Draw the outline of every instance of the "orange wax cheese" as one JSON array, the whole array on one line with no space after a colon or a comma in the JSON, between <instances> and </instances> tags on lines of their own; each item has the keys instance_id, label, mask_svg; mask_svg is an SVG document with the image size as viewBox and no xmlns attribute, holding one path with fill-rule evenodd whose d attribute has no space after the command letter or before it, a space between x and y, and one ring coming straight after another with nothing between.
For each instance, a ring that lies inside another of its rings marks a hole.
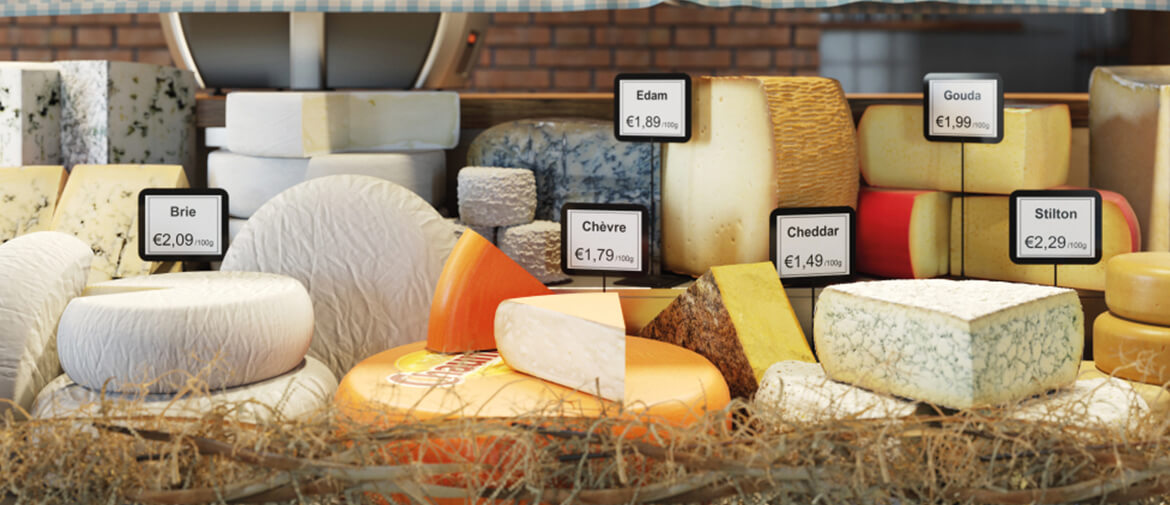
<instances>
[{"instance_id":1,"label":"orange wax cheese","mask_svg":"<svg viewBox=\"0 0 1170 505\"><path fill-rule=\"evenodd\" d=\"M949 265L949 244L951 195L947 192L916 190L888 190L865 187L860 191L857 215L857 269L864 273L893 278L928 278L947 274Z\"/></svg>"}]
</instances>

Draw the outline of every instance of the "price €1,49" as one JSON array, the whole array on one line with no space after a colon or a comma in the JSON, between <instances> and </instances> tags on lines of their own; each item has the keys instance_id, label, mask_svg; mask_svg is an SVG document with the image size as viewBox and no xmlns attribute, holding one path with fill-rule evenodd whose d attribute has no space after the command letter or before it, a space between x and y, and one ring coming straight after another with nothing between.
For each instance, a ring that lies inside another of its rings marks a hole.
<instances>
[{"instance_id":1,"label":"price \u20ac1,49","mask_svg":"<svg viewBox=\"0 0 1170 505\"><path fill-rule=\"evenodd\" d=\"M783 262L785 269L794 271L798 271L806 269L818 269L824 267L830 267L841 268L843 264L842 260L837 258L832 258L826 259L823 254L815 253L816 254L800 255L794 254L785 256Z\"/></svg>"},{"instance_id":2,"label":"price \u20ac1,49","mask_svg":"<svg viewBox=\"0 0 1170 505\"><path fill-rule=\"evenodd\" d=\"M656 115L648 115L644 116L634 115L628 115L625 119L626 126L630 128L666 128L674 130L678 129L679 125L677 121L663 121L661 117Z\"/></svg>"}]
</instances>

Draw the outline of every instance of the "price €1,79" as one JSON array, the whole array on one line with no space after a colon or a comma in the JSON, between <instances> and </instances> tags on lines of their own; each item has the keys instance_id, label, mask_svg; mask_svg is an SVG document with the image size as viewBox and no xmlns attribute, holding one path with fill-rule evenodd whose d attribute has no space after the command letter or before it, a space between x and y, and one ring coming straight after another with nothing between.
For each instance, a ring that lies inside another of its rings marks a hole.
<instances>
[{"instance_id":1,"label":"price \u20ac1,79","mask_svg":"<svg viewBox=\"0 0 1170 505\"><path fill-rule=\"evenodd\" d=\"M1029 235L1024 238L1024 245L1027 249L1040 250L1058 250L1081 251L1088 251L1088 245L1085 241L1069 240L1064 235L1050 235L1046 236L1038 235Z\"/></svg>"},{"instance_id":2,"label":"price \u20ac1,79","mask_svg":"<svg viewBox=\"0 0 1170 505\"><path fill-rule=\"evenodd\" d=\"M663 121L661 117L656 115L648 115L644 116L634 115L628 115L625 119L626 126L630 128L659 128L663 127L674 130L678 129L680 125L675 121Z\"/></svg>"},{"instance_id":3,"label":"price \u20ac1,79","mask_svg":"<svg viewBox=\"0 0 1170 505\"><path fill-rule=\"evenodd\" d=\"M595 262L615 262L627 264L634 264L636 260L633 255L625 254L616 254L614 250L610 248L593 248L579 247L574 252L574 256L578 261Z\"/></svg>"},{"instance_id":4,"label":"price \u20ac1,79","mask_svg":"<svg viewBox=\"0 0 1170 505\"><path fill-rule=\"evenodd\" d=\"M172 247L183 248L192 246L203 247L214 247L217 243L212 239L202 238L196 239L192 233L177 233L173 235L169 233L155 233L151 240L154 245L160 247Z\"/></svg>"}]
</instances>

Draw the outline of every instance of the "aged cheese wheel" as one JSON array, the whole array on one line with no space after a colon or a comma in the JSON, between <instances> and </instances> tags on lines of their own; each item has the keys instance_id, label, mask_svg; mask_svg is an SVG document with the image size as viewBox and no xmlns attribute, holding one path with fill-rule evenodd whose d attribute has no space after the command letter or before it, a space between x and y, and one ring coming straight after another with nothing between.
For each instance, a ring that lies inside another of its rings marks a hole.
<instances>
[{"instance_id":1,"label":"aged cheese wheel","mask_svg":"<svg viewBox=\"0 0 1170 505\"><path fill-rule=\"evenodd\" d=\"M1105 294L1105 301L1111 312L1126 319L1155 325L1170 326L1170 252L1139 252L1115 256L1107 263Z\"/></svg>"},{"instance_id":2,"label":"aged cheese wheel","mask_svg":"<svg viewBox=\"0 0 1170 505\"><path fill-rule=\"evenodd\" d=\"M1098 368L1104 372L1127 379L1152 384L1165 384L1170 382L1170 327L1151 325L1123 319L1109 312L1104 312L1094 321L1093 334L1093 356Z\"/></svg>"}]
</instances>

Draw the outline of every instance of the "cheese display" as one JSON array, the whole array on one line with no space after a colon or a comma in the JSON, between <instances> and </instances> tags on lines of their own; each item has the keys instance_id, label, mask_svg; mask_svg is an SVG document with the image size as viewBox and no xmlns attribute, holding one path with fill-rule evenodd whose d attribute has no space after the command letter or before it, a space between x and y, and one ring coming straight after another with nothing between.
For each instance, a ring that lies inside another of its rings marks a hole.
<instances>
[{"instance_id":1,"label":"cheese display","mask_svg":"<svg viewBox=\"0 0 1170 505\"><path fill-rule=\"evenodd\" d=\"M542 282L549 284L564 282L571 279L561 270L561 224L549 221L535 221L530 223L499 228L497 235L497 244L502 251Z\"/></svg>"},{"instance_id":2,"label":"cheese display","mask_svg":"<svg viewBox=\"0 0 1170 505\"><path fill-rule=\"evenodd\" d=\"M532 222L535 214L536 202L536 184L532 171L525 169L490 167L465 167L459 171L457 178L457 192L459 207L460 221L477 226L507 226Z\"/></svg>"},{"instance_id":3,"label":"cheese display","mask_svg":"<svg viewBox=\"0 0 1170 505\"><path fill-rule=\"evenodd\" d=\"M209 153L207 163L207 186L214 188L221 188L229 193L229 215L238 218L248 218L262 205L283 191L305 180L309 160L292 158L270 158L240 155L223 149Z\"/></svg>"},{"instance_id":4,"label":"cheese display","mask_svg":"<svg viewBox=\"0 0 1170 505\"><path fill-rule=\"evenodd\" d=\"M1075 290L1051 287L975 280L922 279L861 282L826 287L817 299L813 337L819 358L830 378L869 389L957 409L1010 403L1074 381L1084 346L1083 312Z\"/></svg>"},{"instance_id":5,"label":"cheese display","mask_svg":"<svg viewBox=\"0 0 1170 505\"><path fill-rule=\"evenodd\" d=\"M61 147L61 113L60 78L56 67L48 63L7 63L0 63L0 122L0 166L45 165L58 165L62 164Z\"/></svg>"},{"instance_id":6,"label":"cheese display","mask_svg":"<svg viewBox=\"0 0 1170 505\"><path fill-rule=\"evenodd\" d=\"M89 284L116 278L147 275L157 270L159 263L143 261L138 254L138 193L144 188L185 188L189 184L182 167L174 165L78 165L73 168L54 214L51 229L76 236L89 245L95 256L89 275Z\"/></svg>"},{"instance_id":7,"label":"cheese display","mask_svg":"<svg viewBox=\"0 0 1170 505\"><path fill-rule=\"evenodd\" d=\"M91 389L134 393L144 386L151 393L173 393L182 389L193 376L204 382L210 390L247 384L281 375L300 363L313 337L313 305L303 285L290 277L263 273L222 271L163 274L117 280L89 286L84 295L71 301L62 314L58 330L58 346L62 366L71 379Z\"/></svg>"},{"instance_id":8,"label":"cheese display","mask_svg":"<svg viewBox=\"0 0 1170 505\"><path fill-rule=\"evenodd\" d=\"M407 189L382 179L357 175L342 175L311 179L285 191L260 208L234 240L221 265L221 270L270 272L291 276L305 285L313 302L314 336L309 355L326 363L338 378L359 361L385 349L425 338L432 297L443 266L455 242L450 225L423 199Z\"/></svg>"},{"instance_id":9,"label":"cheese display","mask_svg":"<svg viewBox=\"0 0 1170 505\"><path fill-rule=\"evenodd\" d=\"M693 424L707 412L722 409L729 403L728 389L719 372L711 363L694 352L661 342L630 336L626 343L625 398L620 403L577 391L518 372L507 366L496 352L477 352L462 354L443 354L427 351L421 342L382 352L360 363L342 379L334 401L343 416L369 423L394 423L406 420L421 420L459 416L483 418L505 417L540 412L555 415L596 417L603 413L636 419L652 418L678 425Z\"/></svg>"},{"instance_id":10,"label":"cheese display","mask_svg":"<svg viewBox=\"0 0 1170 505\"><path fill-rule=\"evenodd\" d=\"M806 339L773 265L769 262L713 267L667 307L662 313L642 329L641 336L675 344L692 350L712 361L722 373L734 397L749 397L757 390L758 382L770 365L782 360L815 361Z\"/></svg>"},{"instance_id":11,"label":"cheese display","mask_svg":"<svg viewBox=\"0 0 1170 505\"><path fill-rule=\"evenodd\" d=\"M1129 66L1125 67L1096 67L1089 82L1090 174L1092 186L1118 192L1126 196L1132 204L1146 237L1147 251L1170 251L1170 66Z\"/></svg>"},{"instance_id":12,"label":"cheese display","mask_svg":"<svg viewBox=\"0 0 1170 505\"><path fill-rule=\"evenodd\" d=\"M457 239L461 237L464 232L469 229L478 234L492 243L496 243L497 229L496 227L486 226L472 226L462 222L455 218L449 218L446 220L452 224L455 236Z\"/></svg>"},{"instance_id":13,"label":"cheese display","mask_svg":"<svg viewBox=\"0 0 1170 505\"><path fill-rule=\"evenodd\" d=\"M1071 133L1071 125L1068 105L1061 104L1044 106L1021 106L1005 107L1003 118L1004 139L998 144L939 142L928 141L923 134L923 113L921 105L873 105L866 109L858 125L861 171L866 182L871 186L977 193L1007 194L1020 189L1045 189L1064 184L1068 182Z\"/></svg>"},{"instance_id":14,"label":"cheese display","mask_svg":"<svg viewBox=\"0 0 1170 505\"><path fill-rule=\"evenodd\" d=\"M86 244L71 236L53 232L37 232L18 237L0 245L0 398L13 402L0 402L0 413L9 411L13 405L26 409L31 407L36 394L60 372L57 349L57 326L66 305L83 291L93 255Z\"/></svg>"},{"instance_id":15,"label":"cheese display","mask_svg":"<svg viewBox=\"0 0 1170 505\"><path fill-rule=\"evenodd\" d=\"M770 366L760 381L760 387L753 399L757 415L775 422L820 422L835 419L854 418L858 419L903 417L912 415L918 410L915 403L876 393L831 380L819 364L799 361L781 361Z\"/></svg>"},{"instance_id":16,"label":"cheese display","mask_svg":"<svg viewBox=\"0 0 1170 505\"><path fill-rule=\"evenodd\" d=\"M693 95L693 133L690 142L665 144L663 151L662 204L663 267L672 271L697 276L712 266L763 261L769 258L769 213L777 207L856 206L858 189L857 142L849 106L837 80L818 77L706 77L695 80Z\"/></svg>"},{"instance_id":17,"label":"cheese display","mask_svg":"<svg viewBox=\"0 0 1170 505\"><path fill-rule=\"evenodd\" d=\"M69 167L81 164L174 164L191 165L193 161L195 134L195 93L198 88L192 72L153 64L107 61L62 61L56 63L60 73L62 101L61 129L61 146L64 162Z\"/></svg>"},{"instance_id":18,"label":"cheese display","mask_svg":"<svg viewBox=\"0 0 1170 505\"><path fill-rule=\"evenodd\" d=\"M483 237L471 230L463 232L447 260L434 291L434 298L430 308L426 347L430 351L444 353L460 353L496 349L494 334L496 309L505 299L552 294L551 290Z\"/></svg>"},{"instance_id":19,"label":"cheese display","mask_svg":"<svg viewBox=\"0 0 1170 505\"><path fill-rule=\"evenodd\" d=\"M66 181L67 174L62 166L24 166L22 167L0 167L0 243L27 233L49 230L58 200Z\"/></svg>"},{"instance_id":20,"label":"cheese display","mask_svg":"<svg viewBox=\"0 0 1170 505\"><path fill-rule=\"evenodd\" d=\"M494 332L499 354L507 365L513 369L575 390L593 394L609 400L620 402L624 399L626 375L626 333L618 293L581 293L525 297L506 300L499 304L494 318Z\"/></svg>"},{"instance_id":21,"label":"cheese display","mask_svg":"<svg viewBox=\"0 0 1170 505\"><path fill-rule=\"evenodd\" d=\"M233 92L228 94L225 115L229 151L255 156L300 158L342 152L388 152L418 150L449 149L458 144L460 125L459 96L455 92L386 91L382 92Z\"/></svg>"},{"instance_id":22,"label":"cheese display","mask_svg":"<svg viewBox=\"0 0 1170 505\"><path fill-rule=\"evenodd\" d=\"M446 202L446 155L442 150L389 153L320 155L310 158L305 178L309 179L334 175L365 175L384 179L409 189L437 208L442 207Z\"/></svg>"},{"instance_id":23,"label":"cheese display","mask_svg":"<svg viewBox=\"0 0 1170 505\"><path fill-rule=\"evenodd\" d=\"M132 412L136 415L152 415L202 417L216 409L223 409L228 420L242 422L261 423L292 419L322 412L329 406L339 383L327 366L312 358L306 358L291 370L276 377L237 387L208 391L196 389L176 394L150 393L139 391L123 393L90 389L71 380L68 375L61 375L55 379L38 394L32 411L34 418L92 417L102 415Z\"/></svg>"},{"instance_id":24,"label":"cheese display","mask_svg":"<svg viewBox=\"0 0 1170 505\"><path fill-rule=\"evenodd\" d=\"M1105 312L1098 316L1093 325L1093 356L1098 368L1104 372L1119 377L1145 383L1163 385L1170 383L1170 327L1137 322L1121 318L1110 312Z\"/></svg>"},{"instance_id":25,"label":"cheese display","mask_svg":"<svg viewBox=\"0 0 1170 505\"><path fill-rule=\"evenodd\" d=\"M951 213L951 194L946 192L909 190L886 190L866 187L860 191L857 212L856 269L861 272L885 277L904 278L926 278L945 275L949 272Z\"/></svg>"},{"instance_id":26,"label":"cheese display","mask_svg":"<svg viewBox=\"0 0 1170 505\"><path fill-rule=\"evenodd\" d=\"M1170 252L1139 252L1119 255L1109 260L1106 266L1105 300L1110 312L1128 320L1162 326L1170 326Z\"/></svg>"}]
</instances>

